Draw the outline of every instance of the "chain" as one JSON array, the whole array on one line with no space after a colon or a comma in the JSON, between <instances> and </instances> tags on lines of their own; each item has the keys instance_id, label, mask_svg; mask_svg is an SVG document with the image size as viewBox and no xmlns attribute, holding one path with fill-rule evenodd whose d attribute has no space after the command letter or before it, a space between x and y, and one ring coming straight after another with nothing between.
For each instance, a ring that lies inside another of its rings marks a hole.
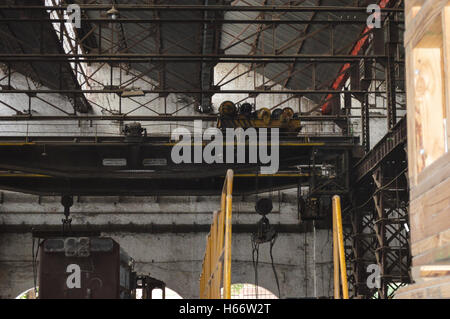
<instances>
[{"instance_id":1,"label":"chain","mask_svg":"<svg viewBox=\"0 0 450 319\"><path fill-rule=\"evenodd\" d=\"M73 219L69 218L70 214L70 208L73 204L73 196L63 195L61 201L61 202L64 207L64 216L65 216L62 220L62 231L63 233L72 231L71 230L71 224L72 220Z\"/></svg>"}]
</instances>

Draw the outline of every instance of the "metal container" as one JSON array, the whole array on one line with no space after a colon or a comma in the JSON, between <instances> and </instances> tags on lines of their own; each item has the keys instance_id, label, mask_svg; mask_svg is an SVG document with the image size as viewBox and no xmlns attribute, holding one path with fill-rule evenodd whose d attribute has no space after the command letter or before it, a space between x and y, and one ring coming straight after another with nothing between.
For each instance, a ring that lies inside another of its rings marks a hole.
<instances>
[{"instance_id":1,"label":"metal container","mask_svg":"<svg viewBox=\"0 0 450 319\"><path fill-rule=\"evenodd\" d=\"M113 239L97 237L63 237L44 239L40 251L39 276L39 299L125 299L134 298L135 274L133 270L133 261L120 247Z\"/></svg>"}]
</instances>

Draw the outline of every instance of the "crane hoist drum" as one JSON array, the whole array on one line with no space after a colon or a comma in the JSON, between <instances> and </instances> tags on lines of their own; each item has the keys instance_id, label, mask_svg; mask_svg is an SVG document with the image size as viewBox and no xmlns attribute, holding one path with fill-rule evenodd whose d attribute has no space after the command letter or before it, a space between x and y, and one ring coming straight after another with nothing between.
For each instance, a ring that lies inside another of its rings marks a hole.
<instances>
[{"instance_id":1,"label":"crane hoist drum","mask_svg":"<svg viewBox=\"0 0 450 319\"><path fill-rule=\"evenodd\" d=\"M236 105L233 102L229 101L225 101L220 105L219 110L219 112L222 117L233 117L236 115L237 111Z\"/></svg>"},{"instance_id":2,"label":"crane hoist drum","mask_svg":"<svg viewBox=\"0 0 450 319\"><path fill-rule=\"evenodd\" d=\"M257 117L260 121L261 119L265 125L269 125L271 118L271 113L270 109L266 108L263 108L257 111Z\"/></svg>"},{"instance_id":3,"label":"crane hoist drum","mask_svg":"<svg viewBox=\"0 0 450 319\"><path fill-rule=\"evenodd\" d=\"M283 112L283 109L276 109L272 112L271 117L271 118L275 120L279 120Z\"/></svg>"},{"instance_id":4,"label":"crane hoist drum","mask_svg":"<svg viewBox=\"0 0 450 319\"><path fill-rule=\"evenodd\" d=\"M280 117L280 119L282 122L286 122L292 120L294 116L294 112L292 108L288 107L286 108L284 108L282 113Z\"/></svg>"},{"instance_id":5,"label":"crane hoist drum","mask_svg":"<svg viewBox=\"0 0 450 319\"><path fill-rule=\"evenodd\" d=\"M240 106L239 113L247 117L249 117L251 116L253 107L252 106L250 103L244 103Z\"/></svg>"}]
</instances>

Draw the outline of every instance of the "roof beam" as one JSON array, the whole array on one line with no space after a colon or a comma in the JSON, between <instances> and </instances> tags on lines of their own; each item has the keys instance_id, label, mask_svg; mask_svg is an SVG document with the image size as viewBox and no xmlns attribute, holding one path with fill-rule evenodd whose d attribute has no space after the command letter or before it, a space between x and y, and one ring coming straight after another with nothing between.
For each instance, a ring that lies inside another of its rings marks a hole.
<instances>
[{"instance_id":1,"label":"roof beam","mask_svg":"<svg viewBox=\"0 0 450 319\"><path fill-rule=\"evenodd\" d=\"M120 11L141 11L145 10L152 11L223 11L246 12L331 12L365 13L367 13L367 6L356 7L354 6L273 6L241 6L219 5L153 5L131 4L116 4L115 8ZM8 5L0 5L0 10L10 11L17 10L67 10L67 5L51 6L21 5L16 5L12 6ZM94 5L79 4L81 9L87 11L103 11L111 9L111 5L96 4ZM404 10L399 8L381 8L381 12L404 12Z\"/></svg>"}]
</instances>

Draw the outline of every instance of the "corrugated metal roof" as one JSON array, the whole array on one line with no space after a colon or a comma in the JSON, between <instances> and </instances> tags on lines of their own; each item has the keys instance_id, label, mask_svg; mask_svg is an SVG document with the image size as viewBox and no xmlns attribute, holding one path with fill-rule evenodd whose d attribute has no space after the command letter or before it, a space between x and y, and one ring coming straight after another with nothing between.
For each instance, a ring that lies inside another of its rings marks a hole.
<instances>
[{"instance_id":1,"label":"corrugated metal roof","mask_svg":"<svg viewBox=\"0 0 450 319\"><path fill-rule=\"evenodd\" d=\"M258 46L260 50L255 54L330 54L330 29L325 30L323 25L309 25L305 31L306 25L278 25L274 28L268 25L258 38L258 24L247 25L241 24L224 24L222 27L221 48L226 49L235 37L246 39L226 50L226 54L250 54L253 43L259 38ZM202 44L203 32L203 23L162 23L161 28L161 52L168 54L201 54L204 49ZM166 89L197 90L202 87L202 65L200 61L175 63L165 65L165 71L160 74L153 64L132 64L130 67L144 73L158 82L161 74L165 77L165 85ZM147 24L125 23L120 26L124 32L115 32L116 36L123 34L123 43L119 49L126 53L158 53L158 39L155 35L158 29L156 24ZM286 82L291 64L272 63L257 71L278 83L290 89L307 89L312 87L312 66L305 63L295 63L290 80ZM347 54L365 26L339 25L334 25L334 49L344 48L339 54ZM312 13L289 12L285 13L265 13L265 20L272 18L305 21L330 19L337 20L341 18L338 13ZM317 64L317 86L325 88L334 80L342 63ZM202 19L204 13L200 11L161 11L159 19ZM353 0L304 0L299 6L314 6L319 3L324 6L353 6ZM230 11L225 13L224 18L236 20L243 19L255 19L260 13L250 12ZM127 11L120 12L122 18L154 18L156 13L149 11ZM206 0L160 0L157 4L184 5L204 5ZM28 34L28 41L38 40L32 32L35 28L22 22L13 27L20 33ZM116 4L148 4L148 0L117 0ZM239 2L238 5L249 5L260 6L264 4L263 0L248 0ZM111 28L104 24L101 35L106 38L111 38ZM286 1L278 0L268 0L268 5L286 5ZM40 74L50 74L48 81L58 78L50 73L51 68L45 68L45 72L35 71ZM98 11L86 11L91 18L98 18L102 13ZM363 19L367 16L362 12L343 19L356 18ZM103 41L102 52L107 54L110 43ZM223 0L207 0L210 5L223 3ZM102 0L97 3L110 4L111 0ZM322 97L313 95L309 97L317 100ZM313 36L301 41L308 34ZM98 28L95 32L98 41ZM293 41L294 45L285 46ZM281 48L286 48L281 52L277 52ZM41 66L35 66L37 70Z\"/></svg>"},{"instance_id":2,"label":"corrugated metal roof","mask_svg":"<svg viewBox=\"0 0 450 319\"><path fill-rule=\"evenodd\" d=\"M161 43L160 52L158 52L158 38L156 34L158 28L156 24L143 24L128 23L122 24L126 44L124 53L156 53L189 55L202 54L203 23L162 23L160 31L161 35ZM190 90L198 90L201 86L201 61L194 61L196 62L171 63L164 65L165 89ZM161 11L159 18L163 20L177 19L182 20L203 19L203 13L200 11ZM121 18L130 19L142 19L155 18L155 12L147 11L126 11L120 12ZM153 68L155 70L145 74L159 82L159 73L155 65L148 65L135 63L130 66L133 68L144 73ZM159 5L167 4L174 5L200 5L204 4L204 0L167 0L163 1L157 1ZM116 4L148 4L148 1L137 1L117 0ZM87 12L91 18L98 18L100 13L96 11ZM111 37L111 32L107 30L102 35L107 37ZM103 0L103 4L110 4L111 0ZM214 0L209 3L217 4L220 1ZM109 44L104 44L103 49L107 48ZM96 37L98 38L98 31L96 31ZM200 96L196 97L200 100Z\"/></svg>"},{"instance_id":3,"label":"corrugated metal roof","mask_svg":"<svg viewBox=\"0 0 450 319\"><path fill-rule=\"evenodd\" d=\"M304 30L307 25L289 25L281 24L273 28L266 25L259 38L259 50L256 54L278 54L282 55L309 54L330 54L330 30L323 25L310 24L305 35ZM185 23L168 23L161 26L162 46L163 53L174 54L202 54L201 34L202 24ZM243 24L223 24L222 29L221 48L225 49L232 44L230 48L226 50L226 54L247 54L251 53L251 47L258 37L258 24L247 25ZM166 84L167 88L188 90L201 88L201 62L191 62L189 63L175 63L166 65ZM157 53L157 44L154 37L143 39L152 32L156 32L156 25L152 26L140 24L122 24L125 32L125 40L129 49L125 52L134 53ZM346 25L336 24L334 28L334 50L342 49L338 54L347 54L363 30L364 26ZM314 13L289 12L285 13L266 13L265 19L277 18L283 20L333 20L358 18L365 19L365 14L352 13L350 17L341 17L339 13ZM307 89L312 88L312 66L305 63L296 63L292 71L292 75L287 84L288 89ZM316 81L318 88L329 86L336 76L342 63L317 64L317 74ZM284 86L289 73L290 64L271 63L260 69L256 72L264 72L265 76ZM203 13L195 11L162 11L160 19L203 19ZM323 6L354 6L354 0L304 0L299 6L315 6L319 3ZM248 12L232 11L225 13L224 19L241 20L256 19L260 12ZM120 16L124 18L147 18L155 13L148 11L123 11ZM172 1L162 0L157 4L184 5L203 5L205 0L180 0ZM265 1L247 0L236 3L240 5L263 6ZM118 0L116 4L148 4L148 1L140 1ZM145 72L152 68L148 65L136 64L131 66L141 72ZM267 5L286 5L286 1L276 0L269 0ZM152 78L158 81L158 71L147 73ZM246 40L236 45L235 37ZM310 95L312 99L319 100L322 96ZM303 41L299 41L309 34L315 35ZM95 11L89 11L90 17L99 13ZM220 1L209 1L209 4L216 4ZM103 0L104 4L109 4L111 0ZM297 41L292 45L284 46L292 41ZM275 51L284 47L283 53Z\"/></svg>"}]
</instances>

